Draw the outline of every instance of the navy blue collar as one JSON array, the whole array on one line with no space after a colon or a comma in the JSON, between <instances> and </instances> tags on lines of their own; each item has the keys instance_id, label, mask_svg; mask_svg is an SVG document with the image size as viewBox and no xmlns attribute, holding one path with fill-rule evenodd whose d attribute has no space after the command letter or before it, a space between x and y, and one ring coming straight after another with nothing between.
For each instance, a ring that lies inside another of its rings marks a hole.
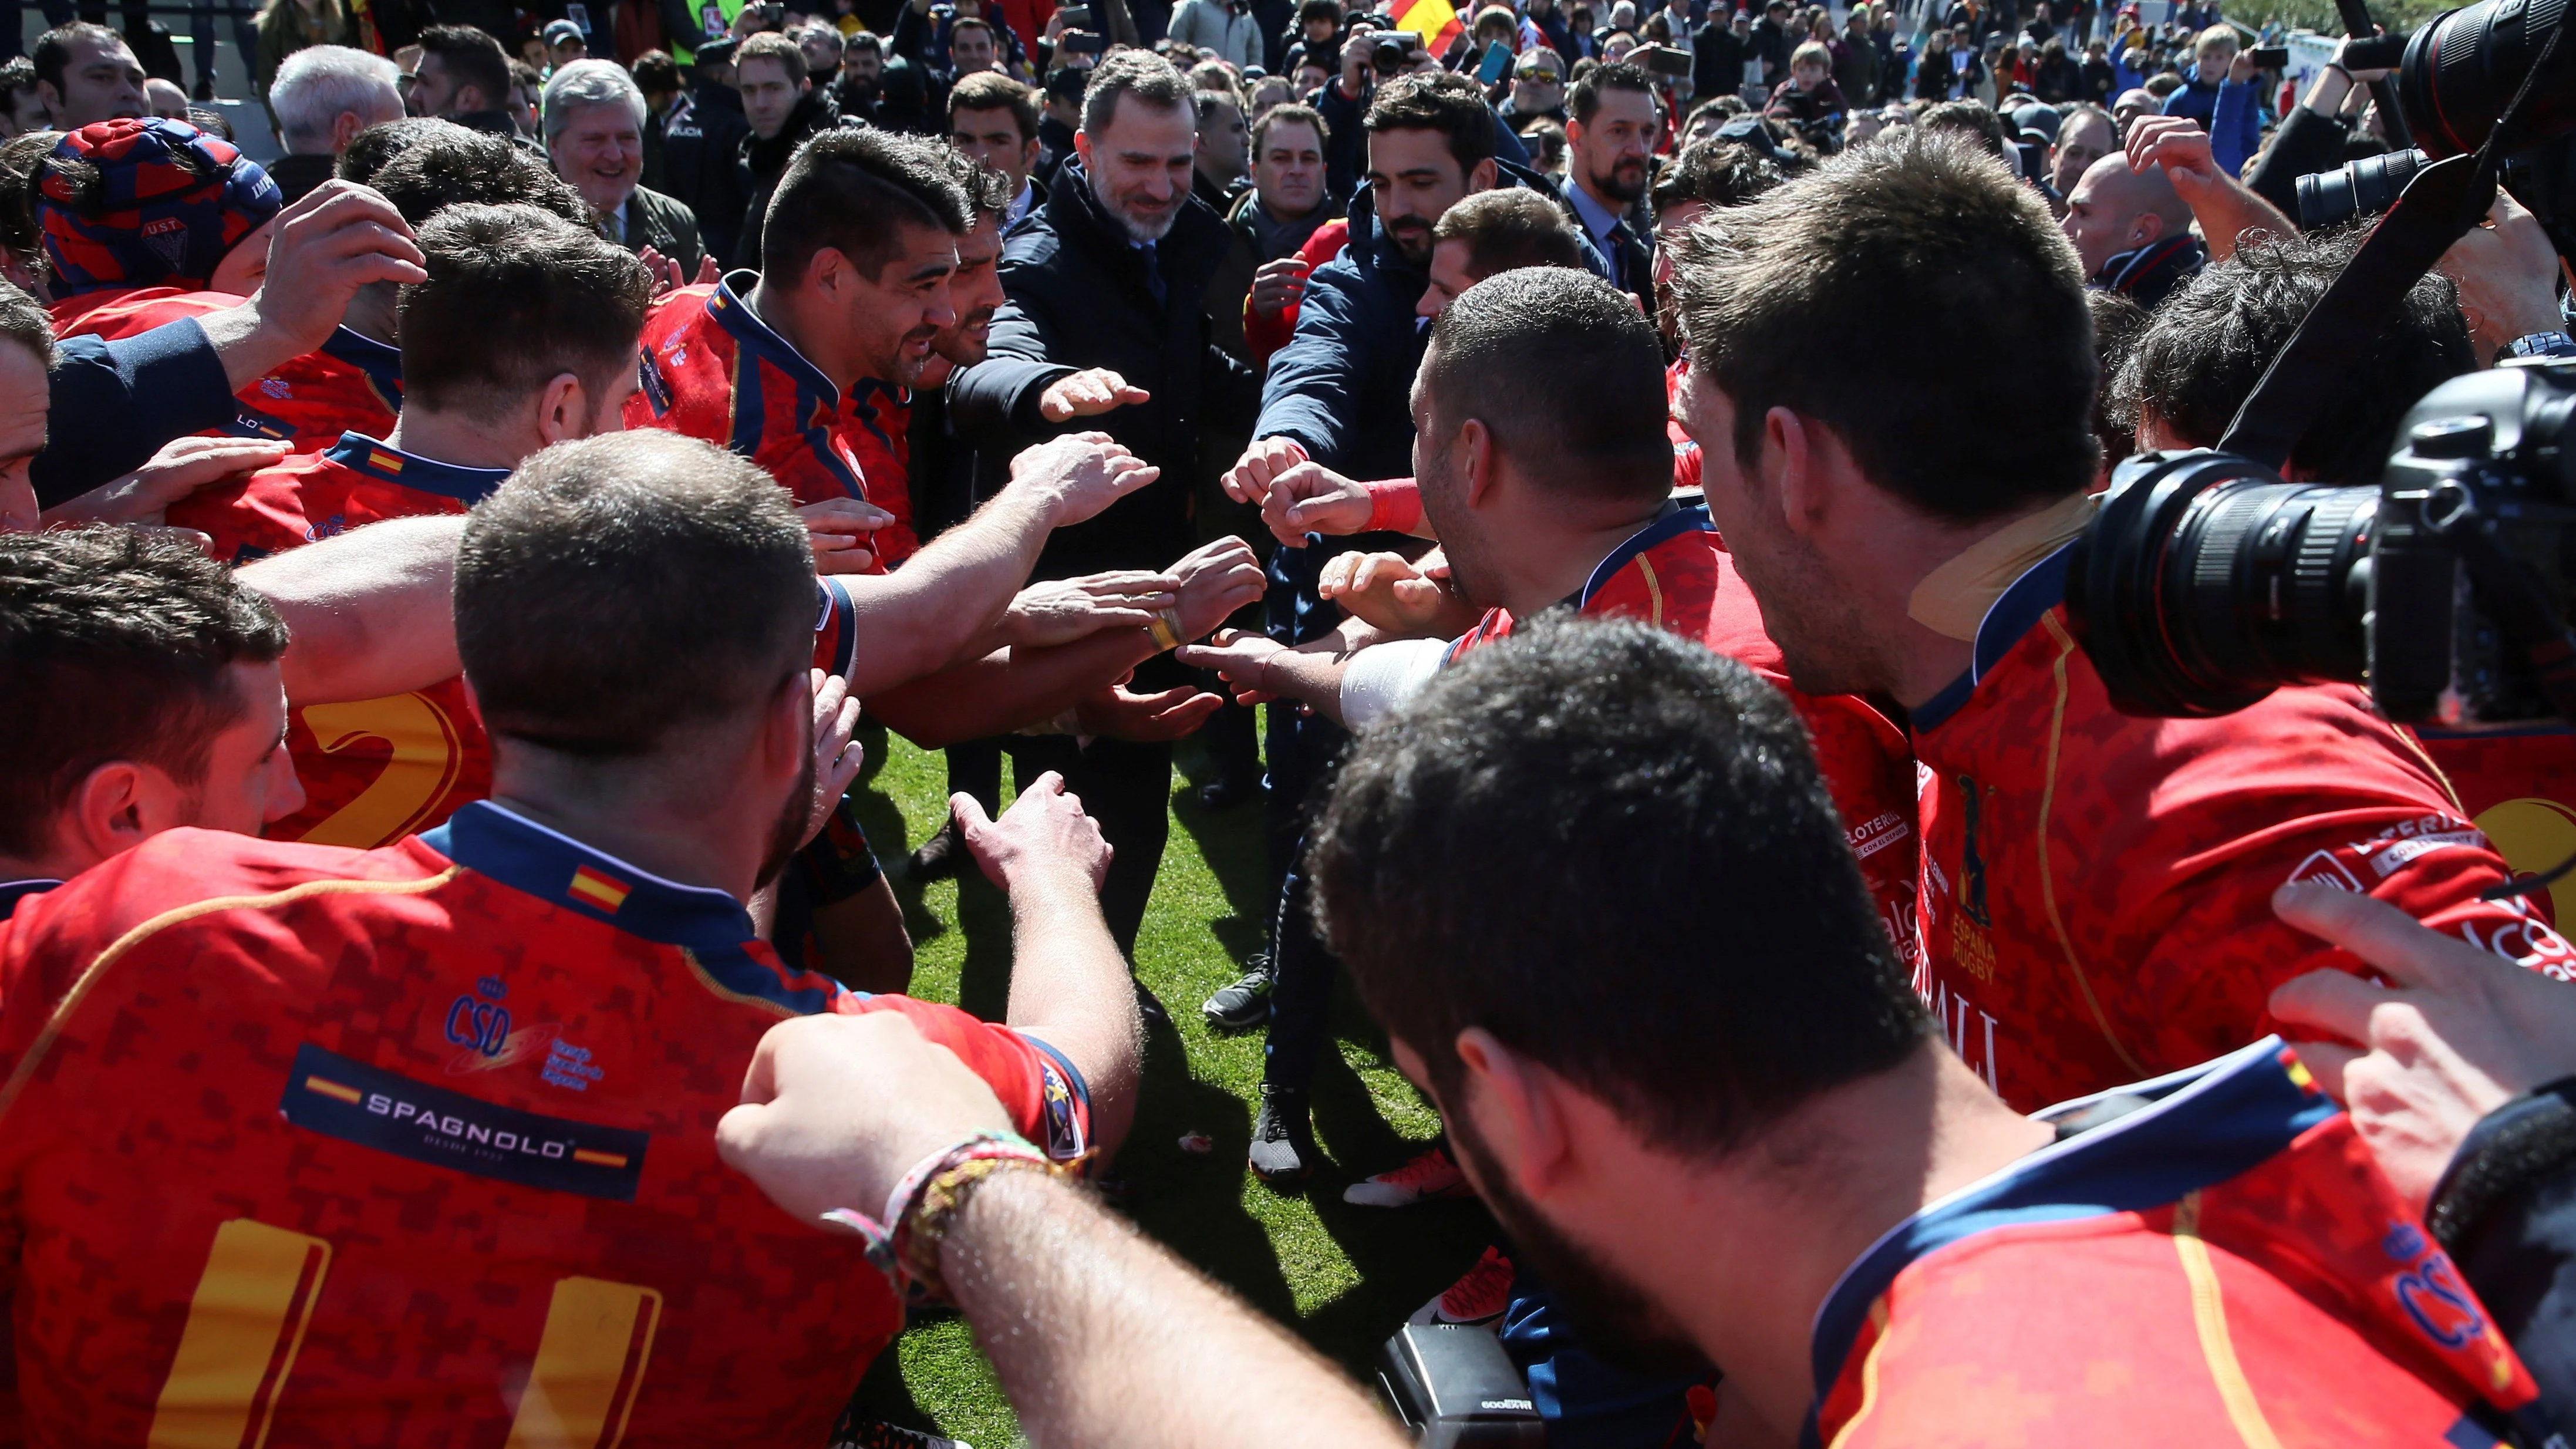
<instances>
[{"instance_id":1,"label":"navy blue collar","mask_svg":"<svg viewBox=\"0 0 2576 1449\"><path fill-rule=\"evenodd\" d=\"M2041 1119L2060 1118L2110 1096L2146 1098L2151 1104L2038 1151L1902 1221L1853 1262L1819 1308L1810 1344L1816 1391L1801 1432L1802 1446L1819 1444L1817 1408L1837 1380L1872 1306L1906 1267L1939 1250L1990 1229L2152 1209L2247 1172L2338 1112L2275 1036L2197 1067L2050 1108Z\"/></svg>"},{"instance_id":2,"label":"navy blue collar","mask_svg":"<svg viewBox=\"0 0 2576 1449\"><path fill-rule=\"evenodd\" d=\"M511 470L471 467L441 462L399 450L354 431L342 433L341 440L325 452L325 458L376 480L453 499L471 505L490 495L510 474Z\"/></svg>"},{"instance_id":3,"label":"navy blue collar","mask_svg":"<svg viewBox=\"0 0 2576 1449\"><path fill-rule=\"evenodd\" d=\"M749 270L736 270L723 278L706 301L706 310L738 344L753 351L810 390L827 399L837 398L839 392L822 370L757 315L744 299L749 289L757 282L759 274Z\"/></svg>"},{"instance_id":4,"label":"navy blue collar","mask_svg":"<svg viewBox=\"0 0 2576 1449\"><path fill-rule=\"evenodd\" d=\"M758 999L803 1015L827 1010L841 989L818 974L787 972L757 933L742 904L725 891L667 881L486 800L462 806L445 824L421 837L426 845L458 864L556 907L612 924L620 932L687 950L710 980L726 994Z\"/></svg>"},{"instance_id":5,"label":"navy blue collar","mask_svg":"<svg viewBox=\"0 0 2576 1449\"><path fill-rule=\"evenodd\" d=\"M1981 678L2054 607L2063 600L2072 547L2071 541L2032 566L1994 601L1981 621L1975 639L1970 669L1909 715L1912 730L1919 734L1938 727L1968 702Z\"/></svg>"},{"instance_id":6,"label":"navy blue collar","mask_svg":"<svg viewBox=\"0 0 2576 1449\"><path fill-rule=\"evenodd\" d=\"M1695 532L1717 532L1703 504L1686 504L1668 500L1654 520L1615 549L1597 565L1578 594L1568 601L1580 610L1629 562L1644 552L1674 537Z\"/></svg>"},{"instance_id":7,"label":"navy blue collar","mask_svg":"<svg viewBox=\"0 0 2576 1449\"><path fill-rule=\"evenodd\" d=\"M44 878L30 878L0 882L0 920L6 920L22 900L49 892L63 884L60 880Z\"/></svg>"},{"instance_id":8,"label":"navy blue collar","mask_svg":"<svg viewBox=\"0 0 2576 1449\"><path fill-rule=\"evenodd\" d=\"M402 387L401 358L399 348L365 336L343 325L336 329L319 350L325 354L357 368L366 375L386 402L398 410Z\"/></svg>"}]
</instances>

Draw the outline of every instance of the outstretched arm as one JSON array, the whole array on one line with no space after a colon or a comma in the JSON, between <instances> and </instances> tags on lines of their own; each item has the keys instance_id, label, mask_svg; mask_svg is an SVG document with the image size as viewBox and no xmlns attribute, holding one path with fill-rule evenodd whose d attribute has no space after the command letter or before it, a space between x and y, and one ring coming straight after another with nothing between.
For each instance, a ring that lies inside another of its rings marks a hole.
<instances>
[{"instance_id":1,"label":"outstretched arm","mask_svg":"<svg viewBox=\"0 0 2576 1449\"><path fill-rule=\"evenodd\" d=\"M1146 628L1112 627L1070 643L1034 648L1014 646L868 697L869 713L925 749L1007 732L1051 720L1107 689L1167 645ZM1239 539L1225 538L1198 549L1174 565L1170 573L1179 580L1174 635L1181 639L1198 638L1262 593L1263 579L1255 555Z\"/></svg>"},{"instance_id":2,"label":"outstretched arm","mask_svg":"<svg viewBox=\"0 0 2576 1449\"><path fill-rule=\"evenodd\" d=\"M864 699L944 668L995 626L1030 572L1049 532L1090 518L1158 477L1159 472L1101 433L1083 433L1060 438L1024 451L1011 461L1012 482L966 522L942 534L894 574L844 576L860 647L850 678L851 691Z\"/></svg>"},{"instance_id":3,"label":"outstretched arm","mask_svg":"<svg viewBox=\"0 0 2576 1449\"><path fill-rule=\"evenodd\" d=\"M973 1186L936 1248L941 1276L976 1332L1033 1443L1069 1448L1178 1449L1242 1438L1246 1404L1258 1403L1263 1443L1395 1449L1404 1441L1349 1381L1302 1344L1120 1221L1079 1188L1032 1170L996 1171ZM752 1177L786 1212L810 1222L836 1207L875 1213L908 1168L976 1132L1007 1130L1010 1119L985 1083L896 1012L810 1017L784 1022L762 1039L739 1105L719 1124L718 1147L728 1164Z\"/></svg>"},{"instance_id":4,"label":"outstretched arm","mask_svg":"<svg viewBox=\"0 0 2576 1449\"><path fill-rule=\"evenodd\" d=\"M466 520L460 515L387 520L239 568L238 580L265 595L289 627L291 643L281 663L287 696L295 706L374 698L430 686L460 673L451 600L455 550Z\"/></svg>"}]
</instances>

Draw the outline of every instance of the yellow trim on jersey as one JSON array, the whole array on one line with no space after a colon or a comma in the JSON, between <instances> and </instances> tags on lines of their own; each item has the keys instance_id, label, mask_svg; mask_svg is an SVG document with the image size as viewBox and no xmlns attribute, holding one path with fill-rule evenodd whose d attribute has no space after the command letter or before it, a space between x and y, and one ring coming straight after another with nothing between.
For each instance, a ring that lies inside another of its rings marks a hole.
<instances>
[{"instance_id":1,"label":"yellow trim on jersey","mask_svg":"<svg viewBox=\"0 0 2576 1449\"><path fill-rule=\"evenodd\" d=\"M2281 1449L2233 1347L2220 1283L2209 1249L2198 1233L2200 1194L2196 1189L2175 1204L2171 1235L2189 1287L2194 1324L2212 1381L2241 1442L2249 1449Z\"/></svg>"},{"instance_id":2,"label":"yellow trim on jersey","mask_svg":"<svg viewBox=\"0 0 2576 1449\"><path fill-rule=\"evenodd\" d=\"M173 908L136 925L99 953L66 993L39 1034L0 1088L0 1118L2 1122L89 992L118 959L157 933L199 917L231 909L264 909L328 894L423 894L453 881L463 869L453 865L433 876L407 881L328 879L310 881L276 892L260 895L214 897Z\"/></svg>"},{"instance_id":3,"label":"yellow trim on jersey","mask_svg":"<svg viewBox=\"0 0 2576 1449\"><path fill-rule=\"evenodd\" d=\"M1656 628L1664 628L1664 598L1658 577L1649 559L1643 552L1634 559L1649 595L1650 608L1649 623Z\"/></svg>"},{"instance_id":4,"label":"yellow trim on jersey","mask_svg":"<svg viewBox=\"0 0 2576 1449\"><path fill-rule=\"evenodd\" d=\"M1879 1384L1878 1357L1887 1342L1890 1317L1886 1296L1882 1295L1871 1303L1869 1318L1874 1336L1861 1367L1861 1401L1852 1416L1835 1435L1828 1449L1842 1449L1868 1417L1875 1405Z\"/></svg>"},{"instance_id":5,"label":"yellow trim on jersey","mask_svg":"<svg viewBox=\"0 0 2576 1449\"><path fill-rule=\"evenodd\" d=\"M2052 611L2042 614L2041 620L2060 647L2052 666L2055 694L2047 740L2045 780L2037 826L2038 869L2044 909L2080 992L2100 1031L2129 1072L2140 1078L2155 1075L2132 1054L2114 1030L2093 989L2063 921L2056 895L2049 851L2049 834L2066 710L2069 698L2068 660L2079 647Z\"/></svg>"},{"instance_id":6,"label":"yellow trim on jersey","mask_svg":"<svg viewBox=\"0 0 2576 1449\"><path fill-rule=\"evenodd\" d=\"M682 957L699 982L714 995L727 1002L761 1008L782 1019L791 1018L800 1014L784 1004L763 997L743 994L732 991L721 984L701 965L694 952L685 947L679 947Z\"/></svg>"}]
</instances>

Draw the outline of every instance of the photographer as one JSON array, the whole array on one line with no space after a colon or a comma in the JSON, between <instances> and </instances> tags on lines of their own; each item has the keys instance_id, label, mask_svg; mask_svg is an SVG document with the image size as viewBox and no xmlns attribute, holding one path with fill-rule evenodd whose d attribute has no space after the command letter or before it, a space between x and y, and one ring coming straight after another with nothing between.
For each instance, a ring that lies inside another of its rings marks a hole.
<instances>
[{"instance_id":1,"label":"photographer","mask_svg":"<svg viewBox=\"0 0 2576 1449\"><path fill-rule=\"evenodd\" d=\"M2334 879L2536 966L2568 969L2568 946L2518 902L2480 899L2507 872L2408 742L2349 687L2284 688L2243 713L2207 720L2148 720L2118 714L2064 620L2067 545L2089 522L2098 451L2089 427L2096 369L2077 265L2038 197L1968 145L1940 135L1892 136L1739 208L1714 212L1684 243L1674 279L1692 360L1683 413L1701 447L1708 504L1801 690L1887 695L1906 708L1925 778L1920 984L1960 1052L2011 1102L2024 1107L2202 1061L2260 1036L2270 987L2332 957L2302 947L2263 906L2285 879ZM1850 353L1829 341L1863 329L1940 340L1945 363ZM2010 430L1963 423L2009 415Z\"/></svg>"},{"instance_id":2,"label":"photographer","mask_svg":"<svg viewBox=\"0 0 2576 1449\"><path fill-rule=\"evenodd\" d=\"M1779 694L1738 666L1640 624L1546 624L1464 661L1353 749L1316 846L1321 918L1406 1074L1436 1099L1478 1192L1603 1348L1641 1368L1708 1358L1727 1373L1706 1441L2234 1443L2251 1416L2284 1443L2322 1442L2358 1422L2393 1441L2435 1442L2463 1418L2528 1411L2535 1389L2513 1354L2451 1313L2419 1328L2392 1278L2449 1271L2422 1243L2392 1263L2384 1225L2405 1212L2337 1113L2272 1042L2173 1080L2032 1121L2002 1104L1944 1046L1872 916L1795 720ZM973 1322L1039 1443L1208 1443L1250 1389L1280 1442L1380 1443L1349 1391L1034 1167L1011 1166L928 1208L898 1197L886 1216L932 1234L928 1263ZM876 1208L906 1166L1001 1120L989 1093L895 1022L791 1022L768 1035L718 1146L795 1217ZM2060 1392L1963 1392L2001 1376ZM1543 913L1494 912L1493 899L1548 900Z\"/></svg>"}]
</instances>

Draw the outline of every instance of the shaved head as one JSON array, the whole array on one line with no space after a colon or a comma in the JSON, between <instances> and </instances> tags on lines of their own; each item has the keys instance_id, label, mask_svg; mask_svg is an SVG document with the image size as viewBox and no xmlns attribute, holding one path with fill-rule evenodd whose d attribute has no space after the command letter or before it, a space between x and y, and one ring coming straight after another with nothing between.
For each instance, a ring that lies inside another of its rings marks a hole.
<instances>
[{"instance_id":1,"label":"shaved head","mask_svg":"<svg viewBox=\"0 0 2576 1449\"><path fill-rule=\"evenodd\" d=\"M2193 216L2160 166L2141 172L2132 169L2125 153L2113 152L2091 165L2067 197L2069 212L2060 225L2077 249L2087 278L2097 277L2111 257L2188 229Z\"/></svg>"}]
</instances>

